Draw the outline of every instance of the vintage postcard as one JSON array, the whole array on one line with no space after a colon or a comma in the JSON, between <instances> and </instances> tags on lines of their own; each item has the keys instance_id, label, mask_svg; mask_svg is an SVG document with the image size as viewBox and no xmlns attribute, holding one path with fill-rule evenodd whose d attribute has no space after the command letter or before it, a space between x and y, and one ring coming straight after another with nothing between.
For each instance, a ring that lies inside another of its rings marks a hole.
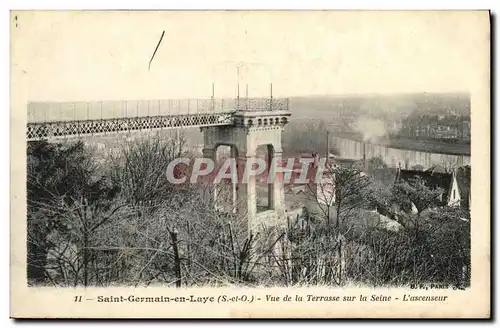
<instances>
[{"instance_id":1,"label":"vintage postcard","mask_svg":"<svg viewBox=\"0 0 500 328\"><path fill-rule=\"evenodd\" d=\"M489 11L12 11L10 17L11 41L11 318L488 318L490 314L490 19Z\"/></svg>"}]
</instances>

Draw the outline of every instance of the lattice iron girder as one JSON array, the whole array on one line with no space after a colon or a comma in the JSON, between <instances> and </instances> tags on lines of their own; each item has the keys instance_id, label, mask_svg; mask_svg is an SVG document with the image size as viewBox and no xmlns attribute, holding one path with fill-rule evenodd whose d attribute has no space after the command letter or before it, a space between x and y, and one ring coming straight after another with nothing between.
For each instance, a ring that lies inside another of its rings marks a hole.
<instances>
[{"instance_id":1,"label":"lattice iron girder","mask_svg":"<svg viewBox=\"0 0 500 328\"><path fill-rule=\"evenodd\" d=\"M100 120L76 121L33 123L27 123L27 140L33 140L46 139L70 136L88 135L129 131L157 129L164 129L184 127L199 127L208 126L233 125L233 113L203 113L201 114L191 114L171 116L159 116L132 118L106 119Z\"/></svg>"}]
</instances>

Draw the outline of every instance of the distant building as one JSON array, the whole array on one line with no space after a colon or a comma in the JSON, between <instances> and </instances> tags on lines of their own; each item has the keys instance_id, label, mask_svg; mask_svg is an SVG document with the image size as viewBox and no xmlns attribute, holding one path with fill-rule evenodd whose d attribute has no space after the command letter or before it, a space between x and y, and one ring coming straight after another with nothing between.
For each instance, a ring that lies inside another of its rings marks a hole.
<instances>
[{"instance_id":1,"label":"distant building","mask_svg":"<svg viewBox=\"0 0 500 328\"><path fill-rule=\"evenodd\" d=\"M408 181L413 178L420 177L429 188L434 189L441 188L443 191L439 199L442 206L461 206L465 208L469 208L470 200L470 166L464 166L447 173L441 172L437 172L434 170L421 171L413 170L405 170L399 169L396 177L396 181Z\"/></svg>"}]
</instances>

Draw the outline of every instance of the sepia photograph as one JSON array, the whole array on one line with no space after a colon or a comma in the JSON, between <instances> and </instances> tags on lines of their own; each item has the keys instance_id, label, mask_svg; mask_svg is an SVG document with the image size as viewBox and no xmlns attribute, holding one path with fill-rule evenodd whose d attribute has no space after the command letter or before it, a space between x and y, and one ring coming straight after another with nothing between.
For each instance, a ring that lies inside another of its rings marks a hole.
<instances>
[{"instance_id":1,"label":"sepia photograph","mask_svg":"<svg viewBox=\"0 0 500 328\"><path fill-rule=\"evenodd\" d=\"M11 11L11 274L12 317L357 317L489 317L490 140L489 75L490 20L488 11Z\"/></svg>"}]
</instances>

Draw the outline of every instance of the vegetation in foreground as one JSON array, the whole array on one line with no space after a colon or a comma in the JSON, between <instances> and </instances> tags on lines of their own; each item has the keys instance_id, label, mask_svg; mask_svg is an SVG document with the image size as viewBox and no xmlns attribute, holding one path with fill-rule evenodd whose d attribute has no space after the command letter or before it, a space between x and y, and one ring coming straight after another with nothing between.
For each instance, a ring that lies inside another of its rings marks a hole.
<instances>
[{"instance_id":1,"label":"vegetation in foreground","mask_svg":"<svg viewBox=\"0 0 500 328\"><path fill-rule=\"evenodd\" d=\"M28 157L28 284L33 285L74 286L148 285L185 286L220 286L236 284L256 286L329 285L359 284L376 286L387 285L405 285L421 282L436 282L467 286L470 280L470 214L459 208L435 208L431 190L419 182L399 185L389 184L384 165L374 165L371 176L360 178L357 168L343 168L336 172L337 201L328 209L321 205L296 222L289 222L286 228L264 228L258 233L248 232L246 222L235 216L215 211L198 185L169 185L166 175L166 164L186 151L183 138L163 141L151 139L127 145L104 163L97 163L91 151L80 142L63 145L42 141L28 143ZM385 228L378 219L370 220L365 217L376 208L382 208L398 202L403 210L393 218L402 227L396 231ZM407 210L409 200L418 205L418 213Z\"/></svg>"}]
</instances>

